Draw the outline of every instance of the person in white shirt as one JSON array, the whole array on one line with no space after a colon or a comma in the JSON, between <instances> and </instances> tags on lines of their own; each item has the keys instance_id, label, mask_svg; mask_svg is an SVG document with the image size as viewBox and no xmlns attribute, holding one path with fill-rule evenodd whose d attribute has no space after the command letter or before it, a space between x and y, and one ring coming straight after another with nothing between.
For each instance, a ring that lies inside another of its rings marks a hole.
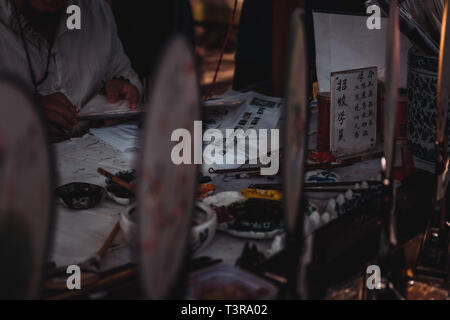
<instances>
[{"instance_id":1,"label":"person in white shirt","mask_svg":"<svg viewBox=\"0 0 450 320\"><path fill-rule=\"evenodd\" d=\"M76 114L91 98L103 90L110 103L114 103L121 99L128 100L131 108L135 108L142 92L142 87L138 77L132 68L129 59L125 54L118 35L114 17L109 5L103 0L0 0L0 73L14 75L22 80L36 96L47 118L50 132L54 138L64 136L77 124ZM68 30L66 20L71 16L65 12L69 5L77 5L81 10L81 29Z\"/></svg>"}]
</instances>

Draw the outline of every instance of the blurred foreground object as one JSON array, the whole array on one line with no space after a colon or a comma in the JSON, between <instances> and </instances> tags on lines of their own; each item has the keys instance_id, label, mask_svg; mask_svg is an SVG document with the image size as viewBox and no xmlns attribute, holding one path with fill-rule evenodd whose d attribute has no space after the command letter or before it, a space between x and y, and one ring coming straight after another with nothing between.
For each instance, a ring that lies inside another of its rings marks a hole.
<instances>
[{"instance_id":1,"label":"blurred foreground object","mask_svg":"<svg viewBox=\"0 0 450 320\"><path fill-rule=\"evenodd\" d=\"M37 297L40 286L43 267L47 260L48 246L52 234L53 210L52 164L46 130L43 124L43 118L30 95L26 93L25 86L0 76L0 263L0 299L29 299Z\"/></svg>"}]
</instances>

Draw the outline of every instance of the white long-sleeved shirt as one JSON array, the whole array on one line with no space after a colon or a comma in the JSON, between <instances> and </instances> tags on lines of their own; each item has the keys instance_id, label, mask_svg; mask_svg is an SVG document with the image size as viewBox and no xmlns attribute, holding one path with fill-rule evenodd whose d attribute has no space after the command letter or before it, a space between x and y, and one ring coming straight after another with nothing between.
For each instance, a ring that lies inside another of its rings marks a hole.
<instances>
[{"instance_id":1,"label":"white long-sleeved shirt","mask_svg":"<svg viewBox=\"0 0 450 320\"><path fill-rule=\"evenodd\" d=\"M63 14L52 50L48 77L38 88L38 94L47 95L57 92L61 92L66 95L73 105L82 108L94 95L99 93L106 82L114 78L122 77L130 81L142 94L142 87L137 75L132 69L129 58L125 54L121 42L118 36L114 17L108 4L103 0L69 0L69 5L74 4L81 8L81 30L67 30L66 21L69 15ZM26 54L11 0L0 0L0 73L10 73L20 78L29 86L30 90L34 90L28 65ZM38 81L43 78L47 66L48 50L49 45L45 38L31 27L24 17L20 15L34 72Z\"/></svg>"}]
</instances>

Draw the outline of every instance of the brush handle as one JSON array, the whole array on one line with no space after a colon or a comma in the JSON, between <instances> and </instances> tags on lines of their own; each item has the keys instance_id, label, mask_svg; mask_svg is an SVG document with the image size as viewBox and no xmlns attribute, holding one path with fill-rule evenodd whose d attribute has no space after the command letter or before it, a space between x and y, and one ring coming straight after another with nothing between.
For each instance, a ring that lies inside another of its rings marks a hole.
<instances>
[{"instance_id":1,"label":"brush handle","mask_svg":"<svg viewBox=\"0 0 450 320\"><path fill-rule=\"evenodd\" d=\"M120 221L118 221L113 228L107 239L105 241L100 249L97 253L98 256L101 257L103 256L112 244L117 234L119 233L120 229Z\"/></svg>"},{"instance_id":2,"label":"brush handle","mask_svg":"<svg viewBox=\"0 0 450 320\"><path fill-rule=\"evenodd\" d=\"M114 175L101 168L98 168L97 171L100 174L110 179L115 183L128 190L129 191L134 193L134 189L130 184Z\"/></svg>"}]
</instances>

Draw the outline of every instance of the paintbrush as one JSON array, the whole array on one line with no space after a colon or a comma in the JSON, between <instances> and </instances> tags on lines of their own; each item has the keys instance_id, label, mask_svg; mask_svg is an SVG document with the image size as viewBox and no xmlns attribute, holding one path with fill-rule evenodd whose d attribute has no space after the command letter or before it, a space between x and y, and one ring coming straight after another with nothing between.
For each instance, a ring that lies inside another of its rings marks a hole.
<instances>
[{"instance_id":1,"label":"paintbrush","mask_svg":"<svg viewBox=\"0 0 450 320\"><path fill-rule=\"evenodd\" d=\"M333 163L314 164L310 164L306 165L306 169L307 171L318 170L323 170L339 168L353 165L354 163L355 162L349 160L345 160L345 161ZM249 172L253 172L260 171L262 167L250 167L248 168L225 169L214 170L216 169L211 168L207 171L211 174L225 174L232 173Z\"/></svg>"},{"instance_id":2,"label":"paintbrush","mask_svg":"<svg viewBox=\"0 0 450 320\"><path fill-rule=\"evenodd\" d=\"M328 170L335 169L339 168L353 165L355 163L351 163L347 162L349 163L327 163L311 164L307 164L305 168L306 171L321 170Z\"/></svg>"},{"instance_id":3,"label":"paintbrush","mask_svg":"<svg viewBox=\"0 0 450 320\"><path fill-rule=\"evenodd\" d=\"M304 192L309 193L344 193L350 190L354 193L364 193L369 191L370 190L362 189L355 190L353 189L346 189L322 188L306 188L305 187Z\"/></svg>"},{"instance_id":4,"label":"paintbrush","mask_svg":"<svg viewBox=\"0 0 450 320\"><path fill-rule=\"evenodd\" d=\"M434 40L431 35L424 30L423 26L419 24L413 16L402 6L398 6L398 10L400 26L401 31L420 51L425 53L434 55L438 55L439 51L439 45ZM376 0L384 12L388 13L391 2L391 0Z\"/></svg>"},{"instance_id":5,"label":"paintbrush","mask_svg":"<svg viewBox=\"0 0 450 320\"><path fill-rule=\"evenodd\" d=\"M111 287L114 283L122 282L130 279L135 276L137 271L135 266L129 266L123 270L113 273L105 278L99 279L94 283L85 287L83 286L81 290L77 290L67 291L61 294L47 298L50 300L64 300L73 299L85 296L87 294L103 288L107 288Z\"/></svg>"},{"instance_id":6,"label":"paintbrush","mask_svg":"<svg viewBox=\"0 0 450 320\"><path fill-rule=\"evenodd\" d=\"M342 181L340 182L332 182L310 183L305 183L304 186L306 188L331 187L348 186L355 186L356 184L360 184L363 182L361 181ZM281 190L282 188L282 184L276 183L269 183L267 184L252 184L247 187L251 189L272 190ZM381 181L366 181L366 183L370 186L376 186L381 185Z\"/></svg>"},{"instance_id":7,"label":"paintbrush","mask_svg":"<svg viewBox=\"0 0 450 320\"><path fill-rule=\"evenodd\" d=\"M330 182L310 183L305 183L304 187L308 188L315 187L329 187L348 186L355 186L356 184L360 184L363 182L361 181L343 181L339 182ZM364 181L369 185L375 186L377 185L381 185L381 181Z\"/></svg>"},{"instance_id":8,"label":"paintbrush","mask_svg":"<svg viewBox=\"0 0 450 320\"><path fill-rule=\"evenodd\" d=\"M119 185L129 191L133 193L135 193L135 189L132 185L116 176L101 168L98 168L97 171L100 174L108 178L113 182Z\"/></svg>"},{"instance_id":9,"label":"paintbrush","mask_svg":"<svg viewBox=\"0 0 450 320\"><path fill-rule=\"evenodd\" d=\"M117 234L119 233L120 229L120 221L121 220L117 221L110 233L102 245L102 247L98 250L96 254L84 262L80 264L81 269L88 272L90 271L95 273L99 271L100 271L100 261L112 244Z\"/></svg>"},{"instance_id":10,"label":"paintbrush","mask_svg":"<svg viewBox=\"0 0 450 320\"><path fill-rule=\"evenodd\" d=\"M444 4L443 0L405 0L398 6L405 9L422 27L426 33L430 35L433 40L438 44L440 39L441 26L441 22L443 14Z\"/></svg>"},{"instance_id":11,"label":"paintbrush","mask_svg":"<svg viewBox=\"0 0 450 320\"><path fill-rule=\"evenodd\" d=\"M82 282L83 286L89 286L95 283L99 280L100 262L102 258L110 247L120 230L120 220L115 223L113 228L101 247L94 256L91 257L78 265L83 272L82 277ZM62 290L67 289L66 278L67 277L63 277L60 282L56 278L66 274L67 267L61 267L51 271L49 275L49 279L45 284L47 289Z\"/></svg>"},{"instance_id":12,"label":"paintbrush","mask_svg":"<svg viewBox=\"0 0 450 320\"><path fill-rule=\"evenodd\" d=\"M208 172L211 174L225 174L230 173L249 172L260 171L261 169L261 167L250 167L248 168L244 168L226 169L219 169L217 170L213 168L209 168Z\"/></svg>"},{"instance_id":13,"label":"paintbrush","mask_svg":"<svg viewBox=\"0 0 450 320\"><path fill-rule=\"evenodd\" d=\"M281 190L282 188L282 184L276 183L271 183L267 184L253 184L249 185L248 189L253 189L270 190Z\"/></svg>"}]
</instances>

